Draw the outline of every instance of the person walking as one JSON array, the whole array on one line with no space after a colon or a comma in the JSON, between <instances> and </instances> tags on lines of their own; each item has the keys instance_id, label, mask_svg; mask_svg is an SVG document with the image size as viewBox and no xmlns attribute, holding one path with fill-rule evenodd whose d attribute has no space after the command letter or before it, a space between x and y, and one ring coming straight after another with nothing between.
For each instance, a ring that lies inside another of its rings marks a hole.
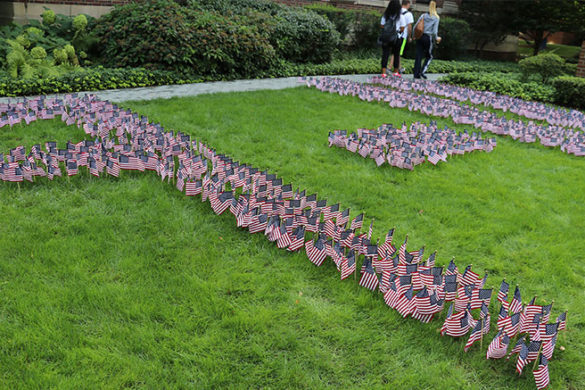
<instances>
[{"instance_id":1,"label":"person walking","mask_svg":"<svg viewBox=\"0 0 585 390\"><path fill-rule=\"evenodd\" d=\"M430 1L428 13L423 14L418 20L413 30L416 30L419 23L424 23L423 35L416 41L416 55L414 69L414 78L418 79L422 78L426 79L426 72L433 58L432 54L433 48L433 40L438 44L441 42L441 37L437 36L440 18L436 10L436 1ZM421 69L422 57L426 57L424 64Z\"/></svg>"},{"instance_id":2,"label":"person walking","mask_svg":"<svg viewBox=\"0 0 585 390\"><path fill-rule=\"evenodd\" d=\"M411 0L402 0L402 5L401 14L404 18L405 28L399 36L402 40L400 51L400 57L402 57L406 44L412 42L412 28L414 20L413 15L409 10L411 4ZM401 66L401 61L399 57L399 65L400 73L404 72ZM392 55L390 59L390 63L394 63L394 55Z\"/></svg>"},{"instance_id":3,"label":"person walking","mask_svg":"<svg viewBox=\"0 0 585 390\"><path fill-rule=\"evenodd\" d=\"M380 21L382 33L379 40L382 46L381 76L386 77L389 55L393 54L393 75L400 76L399 69L399 61L400 51L402 44L402 40L399 36L404 30L406 25L404 16L400 14L402 8L399 0L391 0L388 5ZM394 30L391 26L395 26Z\"/></svg>"}]
</instances>

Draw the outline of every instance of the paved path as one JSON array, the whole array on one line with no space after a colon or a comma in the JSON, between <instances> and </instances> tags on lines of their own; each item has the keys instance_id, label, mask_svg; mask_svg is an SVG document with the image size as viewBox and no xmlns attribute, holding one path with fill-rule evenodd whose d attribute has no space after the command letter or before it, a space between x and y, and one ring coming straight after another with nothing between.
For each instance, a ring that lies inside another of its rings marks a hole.
<instances>
[{"instance_id":1,"label":"paved path","mask_svg":"<svg viewBox=\"0 0 585 390\"><path fill-rule=\"evenodd\" d=\"M287 78L257 79L245 80L209 82L179 85L169 85L152 87L119 89L88 92L80 92L81 94L88 93L97 95L99 99L115 102L138 100L168 99L174 97L183 97L214 93L251 91L262 90L276 90L296 87L302 85L297 82L298 77L289 77ZM364 82L375 74L364 74L360 75L346 75L332 76L360 82ZM443 74L428 74L429 80L435 80L445 75ZM0 103L17 100L23 98L0 98ZM412 75L405 75L404 78L412 78ZM50 96L60 96L60 94Z\"/></svg>"}]
</instances>

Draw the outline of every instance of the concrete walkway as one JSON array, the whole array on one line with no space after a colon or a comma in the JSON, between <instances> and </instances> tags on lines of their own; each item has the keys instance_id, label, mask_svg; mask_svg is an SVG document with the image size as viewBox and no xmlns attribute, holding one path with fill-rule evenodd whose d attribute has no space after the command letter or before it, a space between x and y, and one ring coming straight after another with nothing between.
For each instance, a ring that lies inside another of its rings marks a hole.
<instances>
[{"instance_id":1,"label":"concrete walkway","mask_svg":"<svg viewBox=\"0 0 585 390\"><path fill-rule=\"evenodd\" d=\"M170 85L151 87L107 90L100 91L80 92L80 94L95 94L99 99L106 100L113 102L120 102L138 100L168 99L175 97L181 97L194 96L202 94L229 92L240 92L262 90L277 90L296 87L302 85L297 82L298 77L288 77L286 78L258 79L228 81L208 82L191 84L177 85ZM368 78L376 75L374 74L363 74L359 75L348 75L328 76L331 77L337 77L359 82L366 82ZM429 80L436 80L445 75L443 74L427 74ZM22 97L14 98L4 98L0 98L0 103L22 99ZM65 94L57 94L48 96L53 97L63 96ZM405 78L412 78L412 75L404 75Z\"/></svg>"}]
</instances>

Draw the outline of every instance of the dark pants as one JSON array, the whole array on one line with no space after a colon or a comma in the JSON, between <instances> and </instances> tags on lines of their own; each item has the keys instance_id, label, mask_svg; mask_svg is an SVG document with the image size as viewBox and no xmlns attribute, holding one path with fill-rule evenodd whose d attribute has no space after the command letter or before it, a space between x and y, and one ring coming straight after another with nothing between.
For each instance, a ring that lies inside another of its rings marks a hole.
<instances>
[{"instance_id":1,"label":"dark pants","mask_svg":"<svg viewBox=\"0 0 585 390\"><path fill-rule=\"evenodd\" d=\"M416 55L414 69L414 78L419 78L425 74L432 60L432 51L433 47L431 37L427 34L423 34L421 38L416 42ZM421 69L421 64L423 56L426 58L424 64Z\"/></svg>"},{"instance_id":2,"label":"dark pants","mask_svg":"<svg viewBox=\"0 0 585 390\"><path fill-rule=\"evenodd\" d=\"M394 57L393 61L393 65L394 69L398 69L399 63L400 49L402 45L402 39L398 39L393 45L382 45L382 62L381 64L382 68L387 68L389 56L392 53Z\"/></svg>"}]
</instances>

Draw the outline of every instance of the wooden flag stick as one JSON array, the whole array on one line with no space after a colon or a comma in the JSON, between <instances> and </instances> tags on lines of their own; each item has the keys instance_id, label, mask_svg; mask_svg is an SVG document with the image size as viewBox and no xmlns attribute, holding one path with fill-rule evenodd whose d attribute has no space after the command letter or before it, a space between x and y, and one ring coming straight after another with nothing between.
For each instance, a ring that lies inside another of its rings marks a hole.
<instances>
[{"instance_id":1,"label":"wooden flag stick","mask_svg":"<svg viewBox=\"0 0 585 390\"><path fill-rule=\"evenodd\" d=\"M482 319L479 320L483 322L481 323L480 336L480 350L484 349L483 348L483 334L484 320Z\"/></svg>"}]
</instances>

